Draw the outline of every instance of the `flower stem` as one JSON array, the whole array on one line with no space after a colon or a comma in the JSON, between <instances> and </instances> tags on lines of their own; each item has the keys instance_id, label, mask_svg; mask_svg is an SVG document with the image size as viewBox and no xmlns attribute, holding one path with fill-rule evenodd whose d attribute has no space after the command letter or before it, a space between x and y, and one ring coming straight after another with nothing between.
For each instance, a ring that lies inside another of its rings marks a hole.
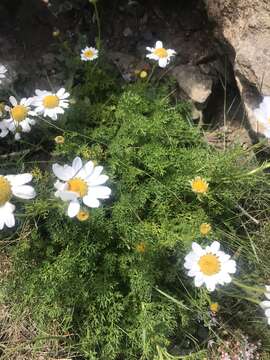
<instances>
[{"instance_id":1,"label":"flower stem","mask_svg":"<svg viewBox=\"0 0 270 360\"><path fill-rule=\"evenodd\" d=\"M266 292L265 288L261 288L250 286L249 286L238 281L234 279L232 281L234 284L240 288L241 288L250 292L255 292L260 293L262 294Z\"/></svg>"},{"instance_id":2,"label":"flower stem","mask_svg":"<svg viewBox=\"0 0 270 360\"><path fill-rule=\"evenodd\" d=\"M100 52L101 40L101 26L99 14L97 6L96 1L92 2L92 3L94 7L96 20L97 22L98 33L97 44L97 48Z\"/></svg>"}]
</instances>

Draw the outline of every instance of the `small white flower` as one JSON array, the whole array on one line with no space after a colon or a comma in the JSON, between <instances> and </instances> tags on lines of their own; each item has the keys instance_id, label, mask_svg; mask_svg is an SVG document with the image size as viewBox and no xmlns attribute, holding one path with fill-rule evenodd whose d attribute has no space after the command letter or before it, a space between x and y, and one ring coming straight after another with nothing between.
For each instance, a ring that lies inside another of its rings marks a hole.
<instances>
[{"instance_id":1,"label":"small white flower","mask_svg":"<svg viewBox=\"0 0 270 360\"><path fill-rule=\"evenodd\" d=\"M54 195L60 198L64 201L69 203L67 213L69 217L73 218L78 214L82 203L89 207L94 208L99 207L100 203L99 199L108 199L112 191L109 187L101 185L108 181L108 176L101 174L104 167L100 166L95 167L93 161L88 161L83 165L82 161L78 156L72 161L72 166L66 165L62 166L58 164L53 164L53 172L61 181L57 180L54 185L57 190Z\"/></svg>"},{"instance_id":2,"label":"small white flower","mask_svg":"<svg viewBox=\"0 0 270 360\"><path fill-rule=\"evenodd\" d=\"M31 110L30 106L31 106L33 99L31 98L25 98L21 99L19 103L17 101L14 96L10 96L9 100L12 106L5 106L5 110L9 112L10 117L0 122L0 131L1 129L0 137L4 137L10 132L15 133L15 140L19 140L21 136L19 132L23 132L27 133L31 131L31 125L35 125L36 121L29 116L36 116L35 112Z\"/></svg>"},{"instance_id":3,"label":"small white flower","mask_svg":"<svg viewBox=\"0 0 270 360\"><path fill-rule=\"evenodd\" d=\"M6 77L5 73L7 72L7 68L5 66L1 65L0 64L0 85L2 81L1 80L2 79Z\"/></svg>"},{"instance_id":4,"label":"small white flower","mask_svg":"<svg viewBox=\"0 0 270 360\"><path fill-rule=\"evenodd\" d=\"M98 58L98 50L92 47L88 47L88 46L81 50L81 60L84 61L92 61Z\"/></svg>"},{"instance_id":5,"label":"small white flower","mask_svg":"<svg viewBox=\"0 0 270 360\"><path fill-rule=\"evenodd\" d=\"M254 110L254 114L258 121L262 126L263 127L262 131L264 135L268 138L270 138L270 96L265 96L262 101L258 108Z\"/></svg>"},{"instance_id":6,"label":"small white flower","mask_svg":"<svg viewBox=\"0 0 270 360\"><path fill-rule=\"evenodd\" d=\"M36 108L35 110L37 114L41 114L41 115L50 117L53 120L57 120L57 116L64 113L64 109L68 108L69 104L68 97L71 95L62 88L55 93L47 91L42 91L37 89L35 92L36 94L33 104Z\"/></svg>"},{"instance_id":7,"label":"small white flower","mask_svg":"<svg viewBox=\"0 0 270 360\"><path fill-rule=\"evenodd\" d=\"M32 179L32 175L29 173L23 173L25 174L13 175L5 175L7 176L0 175L0 230L2 230L6 224L9 229L15 225L15 218L13 213L15 209L15 207L10 201L13 195L20 198L25 199L31 199L35 197L36 193L33 187L25 184L29 183Z\"/></svg>"},{"instance_id":8,"label":"small white flower","mask_svg":"<svg viewBox=\"0 0 270 360\"><path fill-rule=\"evenodd\" d=\"M270 326L270 286L266 286L266 288L265 297L269 300L262 301L260 304L260 305L265 312L265 314L267 318L268 323Z\"/></svg>"},{"instance_id":9,"label":"small white flower","mask_svg":"<svg viewBox=\"0 0 270 360\"><path fill-rule=\"evenodd\" d=\"M220 242L215 241L209 246L204 249L198 244L194 242L192 244L192 250L185 258L184 268L189 269L188 276L194 277L195 285L197 287L201 287L204 283L209 291L214 291L217 284L223 285L231 282L231 278L230 273L232 274L236 272L236 262L230 259L230 256L221 251L220 250Z\"/></svg>"},{"instance_id":10,"label":"small white flower","mask_svg":"<svg viewBox=\"0 0 270 360\"><path fill-rule=\"evenodd\" d=\"M172 49L166 49L163 47L163 43L161 41L157 41L155 45L155 48L147 47L145 48L151 53L146 55L147 58L152 59L158 61L159 66L162 68L164 68L169 64L171 57L175 55L176 53L176 51Z\"/></svg>"}]
</instances>

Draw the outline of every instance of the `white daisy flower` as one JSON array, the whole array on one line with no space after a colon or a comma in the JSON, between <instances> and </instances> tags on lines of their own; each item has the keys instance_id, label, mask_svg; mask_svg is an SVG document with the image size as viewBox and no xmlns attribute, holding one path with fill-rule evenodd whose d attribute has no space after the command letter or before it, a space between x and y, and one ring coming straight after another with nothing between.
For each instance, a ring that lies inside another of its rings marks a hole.
<instances>
[{"instance_id":1,"label":"white daisy flower","mask_svg":"<svg viewBox=\"0 0 270 360\"><path fill-rule=\"evenodd\" d=\"M158 63L161 68L165 68L169 63L170 62L170 58L176 54L176 51L172 49L166 49L163 47L163 43L161 41L157 41L155 45L155 48L147 47L146 48L147 50L151 52L151 53L146 55L147 58L158 61Z\"/></svg>"},{"instance_id":2,"label":"white daisy flower","mask_svg":"<svg viewBox=\"0 0 270 360\"><path fill-rule=\"evenodd\" d=\"M184 268L189 269L188 276L194 277L195 285L197 287L201 287L204 283L209 291L214 291L217 284L223 284L231 282L231 276L228 274L232 274L236 272L236 262L230 259L230 256L219 250L220 248L220 242L215 241L209 246L204 249L198 244L194 242L192 244L192 251L185 258Z\"/></svg>"},{"instance_id":3,"label":"white daisy flower","mask_svg":"<svg viewBox=\"0 0 270 360\"><path fill-rule=\"evenodd\" d=\"M268 138L270 138L270 96L265 96L262 102L257 109L254 110L254 114L259 123L260 124L261 124L263 128L262 131L264 135Z\"/></svg>"},{"instance_id":4,"label":"white daisy flower","mask_svg":"<svg viewBox=\"0 0 270 360\"><path fill-rule=\"evenodd\" d=\"M23 173L25 174L13 175L5 175L7 176L0 175L0 230L2 230L6 224L9 229L15 225L15 218L13 213L15 209L15 207L10 201L13 195L20 198L25 199L32 199L37 195L33 187L25 184L29 183L32 179L32 175L29 173Z\"/></svg>"},{"instance_id":5,"label":"white daisy flower","mask_svg":"<svg viewBox=\"0 0 270 360\"><path fill-rule=\"evenodd\" d=\"M3 65L0 65L0 83L0 85L2 81L1 80L2 79L6 77L5 73L7 72L7 68Z\"/></svg>"},{"instance_id":6,"label":"white daisy flower","mask_svg":"<svg viewBox=\"0 0 270 360\"><path fill-rule=\"evenodd\" d=\"M55 93L47 91L42 91L37 89L35 92L37 96L35 96L33 104L36 108L35 110L37 114L41 114L41 115L50 117L53 120L57 120L58 114L63 114L65 109L69 107L69 102L68 97L71 95L62 88Z\"/></svg>"},{"instance_id":7,"label":"white daisy flower","mask_svg":"<svg viewBox=\"0 0 270 360\"><path fill-rule=\"evenodd\" d=\"M93 161L88 161L83 166L82 161L78 156L72 161L72 166L66 165L62 166L58 164L53 164L53 172L61 181L57 180L54 185L57 190L55 193L55 197L60 197L64 202L69 202L67 213L69 217L73 218L78 214L82 203L89 207L94 208L99 207L100 203L99 199L108 199L112 191L109 187L102 185L108 180L108 176L101 174L104 167L100 166L95 167Z\"/></svg>"},{"instance_id":8,"label":"white daisy flower","mask_svg":"<svg viewBox=\"0 0 270 360\"><path fill-rule=\"evenodd\" d=\"M88 47L88 46L81 50L81 60L84 61L92 61L98 58L98 50L92 47Z\"/></svg>"},{"instance_id":9,"label":"white daisy flower","mask_svg":"<svg viewBox=\"0 0 270 360\"><path fill-rule=\"evenodd\" d=\"M267 318L268 323L270 326L270 286L265 286L266 290L265 295L268 300L262 301L260 304L260 305L265 312L265 314Z\"/></svg>"},{"instance_id":10,"label":"white daisy flower","mask_svg":"<svg viewBox=\"0 0 270 360\"><path fill-rule=\"evenodd\" d=\"M31 110L30 106L34 100L31 98L25 98L21 99L19 103L13 96L9 96L9 100L12 106L5 106L5 110L9 112L10 118L3 120L0 124L0 131L1 129L0 137L4 137L10 132L15 133L15 139L18 140L21 138L20 132L25 132L27 133L31 131L31 125L35 125L36 121L29 116L36 116L35 112Z\"/></svg>"}]
</instances>

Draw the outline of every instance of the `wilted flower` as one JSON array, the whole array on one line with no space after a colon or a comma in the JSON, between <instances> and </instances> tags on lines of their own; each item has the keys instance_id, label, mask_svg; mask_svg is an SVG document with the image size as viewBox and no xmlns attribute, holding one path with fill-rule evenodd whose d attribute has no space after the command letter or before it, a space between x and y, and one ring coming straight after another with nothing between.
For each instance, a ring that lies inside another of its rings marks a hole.
<instances>
[{"instance_id":1,"label":"wilted flower","mask_svg":"<svg viewBox=\"0 0 270 360\"><path fill-rule=\"evenodd\" d=\"M93 208L99 207L100 203L99 199L108 199L111 193L111 188L102 185L108 180L108 176L104 175L101 175L103 168L102 166L96 166L95 168L93 161L88 161L83 166L82 161L78 156L72 161L72 166L66 165L62 166L58 164L53 164L53 172L61 181L58 180L54 185L57 190L54 195L64 201L69 203L67 214L72 218L78 214L82 203L87 206Z\"/></svg>"},{"instance_id":2,"label":"wilted flower","mask_svg":"<svg viewBox=\"0 0 270 360\"><path fill-rule=\"evenodd\" d=\"M204 249L198 244L195 242L192 243L192 250L185 258L184 268L189 269L188 276L195 278L195 287L201 287L204 283L209 291L215 290L216 285L219 284L223 285L227 283L231 282L231 278L230 273L232 274L236 272L236 262L230 259L230 256L221 251L220 250L220 242L215 241L209 246Z\"/></svg>"},{"instance_id":3,"label":"wilted flower","mask_svg":"<svg viewBox=\"0 0 270 360\"><path fill-rule=\"evenodd\" d=\"M26 184L32 180L32 175L29 173L23 173L25 174L13 175L5 175L7 176L0 175L0 230L2 230L6 224L9 229L15 225L15 219L14 215L15 207L10 201L13 195L20 198L25 199L31 199L35 197L36 193L33 187Z\"/></svg>"},{"instance_id":4,"label":"wilted flower","mask_svg":"<svg viewBox=\"0 0 270 360\"><path fill-rule=\"evenodd\" d=\"M163 43L161 41L157 41L155 45L155 48L147 47L145 48L151 53L146 55L147 58L158 61L158 63L161 68L165 68L168 64L170 61L171 57L175 55L176 54L175 50L170 49L166 49L163 47Z\"/></svg>"}]
</instances>

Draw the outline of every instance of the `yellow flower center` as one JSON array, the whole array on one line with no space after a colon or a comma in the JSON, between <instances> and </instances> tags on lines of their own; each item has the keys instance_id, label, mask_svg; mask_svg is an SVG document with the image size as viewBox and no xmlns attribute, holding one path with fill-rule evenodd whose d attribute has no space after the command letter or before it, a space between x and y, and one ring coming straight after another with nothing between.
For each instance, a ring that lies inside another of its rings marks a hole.
<instances>
[{"instance_id":1,"label":"yellow flower center","mask_svg":"<svg viewBox=\"0 0 270 360\"><path fill-rule=\"evenodd\" d=\"M196 177L191 183L192 188L193 192L200 193L204 193L208 191L208 183L203 179L199 177Z\"/></svg>"},{"instance_id":2,"label":"yellow flower center","mask_svg":"<svg viewBox=\"0 0 270 360\"><path fill-rule=\"evenodd\" d=\"M211 230L211 225L207 223L202 223L200 226L200 231L201 235L207 235Z\"/></svg>"},{"instance_id":3,"label":"yellow flower center","mask_svg":"<svg viewBox=\"0 0 270 360\"><path fill-rule=\"evenodd\" d=\"M158 48L154 50L154 54L158 56L160 58L164 58L168 56L168 53L166 49L162 48Z\"/></svg>"},{"instance_id":4,"label":"yellow flower center","mask_svg":"<svg viewBox=\"0 0 270 360\"><path fill-rule=\"evenodd\" d=\"M4 176L0 176L0 206L2 206L11 199L12 195L12 193L11 186L9 182Z\"/></svg>"},{"instance_id":5,"label":"yellow flower center","mask_svg":"<svg viewBox=\"0 0 270 360\"><path fill-rule=\"evenodd\" d=\"M207 254L202 256L201 256L198 262L199 268L200 266L200 270L204 275L208 275L209 276L217 274L220 270L221 266L220 262L217 256L210 253Z\"/></svg>"},{"instance_id":6,"label":"yellow flower center","mask_svg":"<svg viewBox=\"0 0 270 360\"><path fill-rule=\"evenodd\" d=\"M94 52L91 50L88 50L84 51L84 56L88 58L92 58L94 56Z\"/></svg>"},{"instance_id":7,"label":"yellow flower center","mask_svg":"<svg viewBox=\"0 0 270 360\"><path fill-rule=\"evenodd\" d=\"M61 100L57 97L59 96L53 95L48 95L43 98L43 105L45 108L52 109L58 106L60 101Z\"/></svg>"},{"instance_id":8,"label":"yellow flower center","mask_svg":"<svg viewBox=\"0 0 270 360\"><path fill-rule=\"evenodd\" d=\"M89 213L86 211L82 210L76 215L78 216L76 216L79 221L86 221L89 217Z\"/></svg>"},{"instance_id":9,"label":"yellow flower center","mask_svg":"<svg viewBox=\"0 0 270 360\"><path fill-rule=\"evenodd\" d=\"M22 105L15 105L11 110L11 115L13 119L17 122L21 122L22 121L27 117L28 111L27 107L26 107Z\"/></svg>"},{"instance_id":10,"label":"yellow flower center","mask_svg":"<svg viewBox=\"0 0 270 360\"><path fill-rule=\"evenodd\" d=\"M73 178L68 181L68 190L77 193L80 197L84 197L87 194L88 190L88 186L86 182L80 178Z\"/></svg>"}]
</instances>

